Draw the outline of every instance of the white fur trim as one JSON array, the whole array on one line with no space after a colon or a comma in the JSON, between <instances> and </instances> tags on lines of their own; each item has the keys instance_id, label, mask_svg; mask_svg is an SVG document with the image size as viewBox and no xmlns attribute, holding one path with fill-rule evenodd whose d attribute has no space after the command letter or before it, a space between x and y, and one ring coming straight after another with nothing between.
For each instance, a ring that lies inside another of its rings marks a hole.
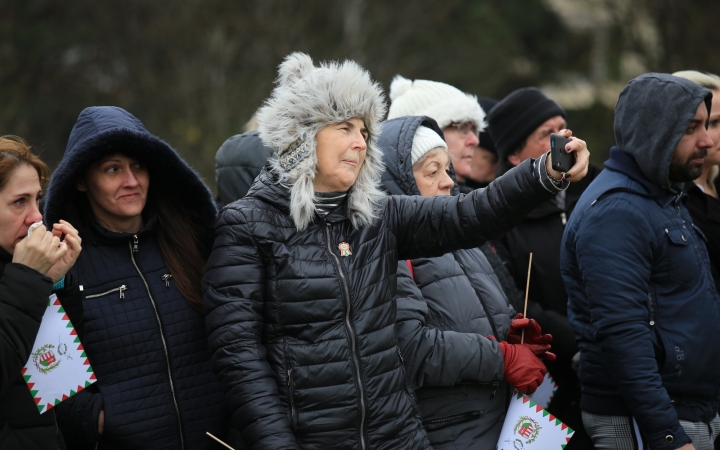
<instances>
[{"instance_id":1,"label":"white fur trim","mask_svg":"<svg viewBox=\"0 0 720 450\"><path fill-rule=\"evenodd\" d=\"M362 119L370 135L365 160L356 181L348 194L348 215L355 228L371 225L378 216L378 206L384 194L380 189L380 179L384 168L382 154L374 145L373 141L380 133L380 123L386 111L382 89L377 83L371 80L369 73L353 61L321 63L319 67L314 66L309 56L301 53L293 53L280 65L275 89L257 113L258 130L263 143L274 149L278 158L297 142L307 141L309 151L306 157L290 170L283 170L276 157L272 161L273 171L278 174L280 182L292 185L290 203L291 215L298 230L303 230L315 220L315 194L313 185L317 164L315 135L325 126L354 118Z\"/></svg>"}]
</instances>

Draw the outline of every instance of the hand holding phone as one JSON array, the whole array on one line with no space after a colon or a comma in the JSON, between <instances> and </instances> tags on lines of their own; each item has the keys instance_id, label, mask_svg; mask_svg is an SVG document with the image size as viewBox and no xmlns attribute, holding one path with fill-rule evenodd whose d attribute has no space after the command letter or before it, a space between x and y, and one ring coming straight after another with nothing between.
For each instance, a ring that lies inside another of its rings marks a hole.
<instances>
[{"instance_id":1,"label":"hand holding phone","mask_svg":"<svg viewBox=\"0 0 720 450\"><path fill-rule=\"evenodd\" d=\"M570 170L575 163L575 157L574 153L567 153L565 150L566 145L572 141L572 139L558 134L553 133L550 135L552 167L556 171L565 173L570 171Z\"/></svg>"}]
</instances>

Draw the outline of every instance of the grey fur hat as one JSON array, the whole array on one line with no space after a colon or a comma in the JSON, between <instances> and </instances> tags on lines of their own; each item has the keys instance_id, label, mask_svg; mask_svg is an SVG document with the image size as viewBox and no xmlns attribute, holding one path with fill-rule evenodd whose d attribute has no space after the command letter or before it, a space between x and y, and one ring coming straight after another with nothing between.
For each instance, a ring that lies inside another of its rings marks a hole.
<instances>
[{"instance_id":1,"label":"grey fur hat","mask_svg":"<svg viewBox=\"0 0 720 450\"><path fill-rule=\"evenodd\" d=\"M377 217L380 200L384 195L380 188L380 179L384 169L382 152L375 147L374 140L380 133L380 123L387 111L381 87L371 79L369 73L353 61L321 63L319 67L314 66L312 59L306 54L297 52L289 55L279 67L276 86L257 114L258 129L263 143L274 150L276 157L271 159L273 170L279 177L279 182L291 185L290 212L298 230L304 230L315 218L315 196L313 184L317 168L316 135L325 126L355 118L363 120L370 136L367 147L365 159L355 183L348 194L348 215L355 228L371 225Z\"/></svg>"}]
</instances>

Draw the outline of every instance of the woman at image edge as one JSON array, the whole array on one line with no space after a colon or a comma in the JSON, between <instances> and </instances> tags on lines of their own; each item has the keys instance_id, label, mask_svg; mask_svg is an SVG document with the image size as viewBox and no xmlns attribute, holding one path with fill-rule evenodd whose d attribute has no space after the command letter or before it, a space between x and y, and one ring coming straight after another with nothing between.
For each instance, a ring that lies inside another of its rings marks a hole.
<instances>
[{"instance_id":1,"label":"woman at image edge","mask_svg":"<svg viewBox=\"0 0 720 450\"><path fill-rule=\"evenodd\" d=\"M30 356L50 295L54 292L61 301L72 321L80 323L81 311L77 309L79 296L78 286L67 272L81 253L81 240L76 230L67 222L61 220L48 230L41 224L28 238L28 228L43 218L37 206L49 176L49 168L35 155L21 138L6 136L0 138L0 272L2 276L0 280L0 448L4 450L41 450L58 448L59 439L54 410L39 415L35 402L21 373ZM61 241L62 233L66 237Z\"/></svg>"},{"instance_id":2,"label":"woman at image edge","mask_svg":"<svg viewBox=\"0 0 720 450\"><path fill-rule=\"evenodd\" d=\"M225 391L234 422L252 449L409 449L430 448L405 377L395 338L395 291L398 260L441 255L454 249L475 247L517 223L532 207L567 186L568 182L554 183L547 175L549 157L526 161L486 188L464 197L386 197L379 189L383 155L373 144L386 109L380 87L355 62L328 63L316 68L307 54L293 53L281 64L276 87L257 115L261 139L278 154L261 173L246 197L225 207L217 221L214 245L204 280L204 299L213 367ZM584 177L589 154L582 140L571 144L579 159L570 174L572 181ZM532 351L517 345L516 353L505 355L510 360ZM539 381L543 372L539 369L528 385ZM501 223L486 218L494 216L504 217Z\"/></svg>"},{"instance_id":3,"label":"woman at image edge","mask_svg":"<svg viewBox=\"0 0 720 450\"><path fill-rule=\"evenodd\" d=\"M70 273L83 285L84 347L97 378L97 382L56 407L60 427L70 448L130 449L211 449L217 446L205 433L225 438L227 419L222 392L210 366L200 291L205 260L209 252L216 210L210 192L200 179L169 145L149 133L140 121L125 110L115 107L91 107L82 111L72 130L66 151L49 184L45 214L49 221L57 217L71 217L84 239L84 251Z\"/></svg>"}]
</instances>

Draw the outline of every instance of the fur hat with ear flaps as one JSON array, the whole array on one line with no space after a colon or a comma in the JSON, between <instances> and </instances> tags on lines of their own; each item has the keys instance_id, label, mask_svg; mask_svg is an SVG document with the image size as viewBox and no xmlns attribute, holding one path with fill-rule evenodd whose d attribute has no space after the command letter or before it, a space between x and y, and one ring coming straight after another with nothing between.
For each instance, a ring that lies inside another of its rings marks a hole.
<instances>
[{"instance_id":1,"label":"fur hat with ear flaps","mask_svg":"<svg viewBox=\"0 0 720 450\"><path fill-rule=\"evenodd\" d=\"M276 157L271 160L273 170L279 177L279 183L291 184L290 212L298 230L304 230L315 218L314 190L313 183L317 169L316 135L325 126L355 118L362 119L369 134L365 159L357 179L348 194L348 216L354 227L359 228L370 225L378 216L378 205L384 194L379 187L384 166L382 153L375 146L374 141L380 133L380 123L384 118L386 107L381 87L371 79L368 72L353 61L321 63L317 68L307 54L295 52L288 56L279 67L276 86L257 114L258 129L263 143L274 150Z\"/></svg>"}]
</instances>

